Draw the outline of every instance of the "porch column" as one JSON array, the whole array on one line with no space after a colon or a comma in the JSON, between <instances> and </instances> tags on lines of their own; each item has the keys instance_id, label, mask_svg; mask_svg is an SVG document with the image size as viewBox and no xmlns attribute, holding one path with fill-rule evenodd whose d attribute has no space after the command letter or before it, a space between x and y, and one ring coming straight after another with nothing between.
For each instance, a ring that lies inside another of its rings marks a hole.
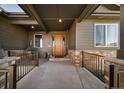
<instances>
[{"instance_id":1,"label":"porch column","mask_svg":"<svg viewBox=\"0 0 124 93\"><path fill-rule=\"evenodd\" d=\"M119 37L120 41L120 48L117 52L117 58L119 58L124 59L124 4L121 4L120 7L120 39Z\"/></svg>"}]
</instances>

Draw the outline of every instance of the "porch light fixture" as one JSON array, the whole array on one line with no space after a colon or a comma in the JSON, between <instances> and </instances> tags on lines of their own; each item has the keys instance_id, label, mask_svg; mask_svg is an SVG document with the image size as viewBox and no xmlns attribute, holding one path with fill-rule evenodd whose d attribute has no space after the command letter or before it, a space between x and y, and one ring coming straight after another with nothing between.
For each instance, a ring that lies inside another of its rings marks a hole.
<instances>
[{"instance_id":1,"label":"porch light fixture","mask_svg":"<svg viewBox=\"0 0 124 93\"><path fill-rule=\"evenodd\" d=\"M32 29L34 29L34 26L31 26Z\"/></svg>"},{"instance_id":2,"label":"porch light fixture","mask_svg":"<svg viewBox=\"0 0 124 93\"><path fill-rule=\"evenodd\" d=\"M59 22L62 22L62 19L59 19Z\"/></svg>"},{"instance_id":3,"label":"porch light fixture","mask_svg":"<svg viewBox=\"0 0 124 93\"><path fill-rule=\"evenodd\" d=\"M60 16L60 12L59 5L56 5L57 17L58 22L61 23L62 21L61 17Z\"/></svg>"}]
</instances>

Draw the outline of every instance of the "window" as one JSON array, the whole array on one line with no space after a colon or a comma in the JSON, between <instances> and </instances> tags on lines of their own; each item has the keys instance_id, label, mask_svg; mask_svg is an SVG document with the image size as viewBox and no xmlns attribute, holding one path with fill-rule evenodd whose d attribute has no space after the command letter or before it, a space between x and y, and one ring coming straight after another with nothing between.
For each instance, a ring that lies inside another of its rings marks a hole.
<instances>
[{"instance_id":1,"label":"window","mask_svg":"<svg viewBox=\"0 0 124 93\"><path fill-rule=\"evenodd\" d=\"M6 12L10 13L11 12L15 12L20 13L18 12L25 13L21 8L19 5L15 4L0 4L0 8L1 8Z\"/></svg>"},{"instance_id":2,"label":"window","mask_svg":"<svg viewBox=\"0 0 124 93\"><path fill-rule=\"evenodd\" d=\"M42 35L38 34L35 34L34 37L34 47L37 48L42 48Z\"/></svg>"},{"instance_id":3,"label":"window","mask_svg":"<svg viewBox=\"0 0 124 93\"><path fill-rule=\"evenodd\" d=\"M3 11L5 16L13 18L17 18L15 17L19 18L23 17L22 18L26 17L26 18L30 16L28 15L27 15L25 11L17 4L0 4L0 12Z\"/></svg>"},{"instance_id":4,"label":"window","mask_svg":"<svg viewBox=\"0 0 124 93\"><path fill-rule=\"evenodd\" d=\"M118 24L95 24L95 46L98 47L117 47L118 45Z\"/></svg>"}]
</instances>

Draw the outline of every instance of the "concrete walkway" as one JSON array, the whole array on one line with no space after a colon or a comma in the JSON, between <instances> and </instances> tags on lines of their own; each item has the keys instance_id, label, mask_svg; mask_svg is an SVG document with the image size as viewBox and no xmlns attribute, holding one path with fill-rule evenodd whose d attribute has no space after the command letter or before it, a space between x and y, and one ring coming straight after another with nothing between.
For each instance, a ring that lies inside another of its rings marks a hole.
<instances>
[{"instance_id":1,"label":"concrete walkway","mask_svg":"<svg viewBox=\"0 0 124 93\"><path fill-rule=\"evenodd\" d=\"M68 61L48 61L46 62L40 61L40 66L35 68L35 69L30 72L30 73L20 80L17 84L17 88L20 89L78 89L87 88L91 89L96 88L104 88L104 84L94 76L85 69L83 68L77 68L74 66Z\"/></svg>"}]
</instances>

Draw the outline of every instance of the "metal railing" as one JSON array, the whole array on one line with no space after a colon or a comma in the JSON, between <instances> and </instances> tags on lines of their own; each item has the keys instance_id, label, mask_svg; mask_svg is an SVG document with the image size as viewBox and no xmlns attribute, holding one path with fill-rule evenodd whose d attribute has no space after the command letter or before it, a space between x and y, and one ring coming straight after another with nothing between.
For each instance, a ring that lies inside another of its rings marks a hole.
<instances>
[{"instance_id":1,"label":"metal railing","mask_svg":"<svg viewBox=\"0 0 124 93\"><path fill-rule=\"evenodd\" d=\"M89 53L83 51L82 54L82 67L84 67L94 74L96 76L101 80L104 81L104 59L103 58L105 57L97 54Z\"/></svg>"},{"instance_id":2,"label":"metal railing","mask_svg":"<svg viewBox=\"0 0 124 93\"><path fill-rule=\"evenodd\" d=\"M8 84L7 86L8 78L8 70L6 69L0 69L0 78L1 76L0 81L0 88L2 88L7 89Z\"/></svg>"},{"instance_id":3,"label":"metal railing","mask_svg":"<svg viewBox=\"0 0 124 93\"><path fill-rule=\"evenodd\" d=\"M100 55L91 53L83 52L82 53L82 67L84 67L96 76L105 83L105 88L113 89L114 88L119 88L123 89L124 87L124 60L123 60L116 58L105 57Z\"/></svg>"},{"instance_id":4,"label":"metal railing","mask_svg":"<svg viewBox=\"0 0 124 93\"><path fill-rule=\"evenodd\" d=\"M118 89L116 88L124 89L124 60L119 59L115 58L105 58L105 88L107 88L114 89L112 88L116 89L114 88Z\"/></svg>"},{"instance_id":5,"label":"metal railing","mask_svg":"<svg viewBox=\"0 0 124 93\"><path fill-rule=\"evenodd\" d=\"M13 63L12 62L8 62L8 67L4 69L2 69L4 68L0 69L0 88L6 88L4 89L8 88L12 89L16 89L16 85L18 81L30 72L34 67L38 66L38 58L37 54L33 53L34 54L30 53L28 54L24 54L18 57L21 57Z\"/></svg>"},{"instance_id":6,"label":"metal railing","mask_svg":"<svg viewBox=\"0 0 124 93\"><path fill-rule=\"evenodd\" d=\"M17 75L17 81L21 79L23 77L29 72L36 66L38 65L38 61L37 63L38 60L37 59L33 59L35 58L34 55L30 54L22 56L21 57L20 59L16 61L16 65Z\"/></svg>"}]
</instances>

